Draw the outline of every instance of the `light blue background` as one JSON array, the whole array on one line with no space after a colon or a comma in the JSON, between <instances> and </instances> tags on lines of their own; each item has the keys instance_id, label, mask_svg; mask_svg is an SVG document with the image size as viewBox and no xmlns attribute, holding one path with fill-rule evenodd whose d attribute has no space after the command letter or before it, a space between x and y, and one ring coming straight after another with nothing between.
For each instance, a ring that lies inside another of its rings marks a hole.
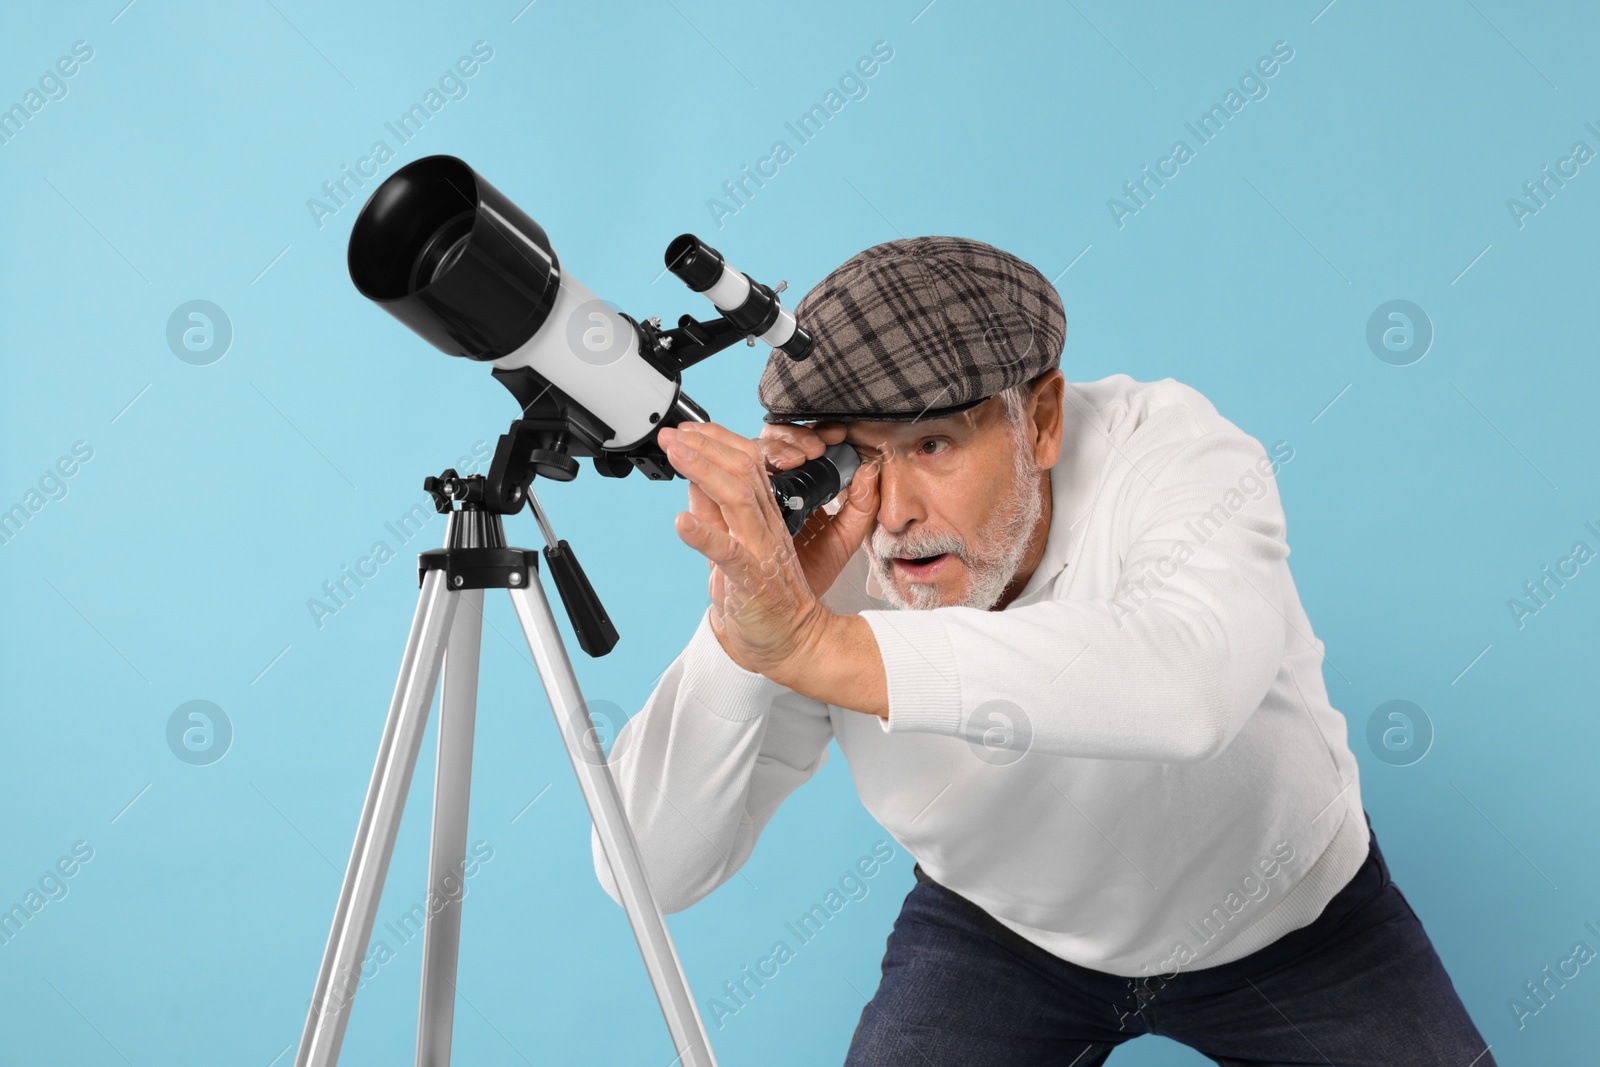
<instances>
[{"instance_id":1,"label":"light blue background","mask_svg":"<svg viewBox=\"0 0 1600 1067\"><path fill-rule=\"evenodd\" d=\"M353 291L344 264L355 203L316 226L305 202L384 137L404 161L440 151L463 156L546 227L571 273L634 316L710 309L659 268L667 240L694 229L757 278L805 290L856 250L903 234L968 234L1016 252L1056 279L1070 318L1066 374L1185 380L1260 441L1294 446L1280 477L1298 586L1329 659L1329 695L1349 719L1368 807L1390 863L1502 1065L1587 1062L1600 1035L1600 971L1591 965L1520 1031L1506 1002L1600 923L1595 793L1597 568L1589 565L1519 630L1505 603L1600 524L1594 449L1596 163L1518 228L1506 202L1600 123L1592 6L1480 0L1386 5L1350 0L1241 5L977 4L967 0L772 5L684 0L360 4L97 2L9 7L0 26L0 105L10 105L78 39L95 55L0 153L0 347L5 359L0 509L16 504L78 440L94 455L0 552L3 591L0 906L10 906L80 839L95 856L0 954L0 1063L284 1065L292 1060L416 595L411 556L443 535L436 520L319 630L305 603L422 497L419 481L502 432L514 408L484 369L442 357ZM594 882L585 812L508 605L495 599L486 636L472 831L495 855L469 883L455 1048L460 1063L667 1063L671 1049L622 914ZM607 660L576 659L588 695L634 709L689 636L705 605L705 566L670 531L685 485L600 480L587 466L579 481L543 493L558 530L576 546L624 636ZM776 815L744 873L670 924L701 1003L756 959L878 839L838 757ZM912 872L899 854L713 1041L725 1065L840 1062ZM1295 53L1254 101L1120 229L1106 201L1159 157L1278 40ZM421 942L411 942L361 992L346 1042L347 1063L409 1061ZM735 349L689 373L690 393L721 421L753 434L762 350ZM1417 302L1437 330L1425 359L1401 368L1377 359L1364 340L1369 314L1391 298ZM208 767L175 759L164 734L172 710L193 698L216 702L233 723L232 750ZM193 298L224 307L235 334L225 358L204 367L179 361L164 339L169 314ZM431 768L419 769L379 924L421 899ZM1420 763L1382 763L1365 741L1368 715L1398 697L1422 706L1437 735ZM881 39L895 54L813 142L800 146L785 129ZM495 54L408 146L384 128L481 39ZM706 203L781 138L796 156L719 229ZM1112 1056L1120 1065L1202 1063L1179 1045L1147 1038Z\"/></svg>"}]
</instances>

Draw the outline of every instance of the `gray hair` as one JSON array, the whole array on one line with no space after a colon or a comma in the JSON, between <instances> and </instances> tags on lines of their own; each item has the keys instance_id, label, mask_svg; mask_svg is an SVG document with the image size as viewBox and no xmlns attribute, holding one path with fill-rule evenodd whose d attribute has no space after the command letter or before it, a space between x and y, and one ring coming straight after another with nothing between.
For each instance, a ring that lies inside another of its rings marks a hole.
<instances>
[{"instance_id":1,"label":"gray hair","mask_svg":"<svg viewBox=\"0 0 1600 1067\"><path fill-rule=\"evenodd\" d=\"M1026 414L1026 404L1032 383L1026 380L1009 387L997 394L1001 399L1005 409L1007 420L1014 432L1022 430Z\"/></svg>"},{"instance_id":2,"label":"gray hair","mask_svg":"<svg viewBox=\"0 0 1600 1067\"><path fill-rule=\"evenodd\" d=\"M1030 430L1026 407L1033 382L1024 381L1005 389L998 393L1003 405L1015 452L1015 473L1018 478L1036 475L1041 469L1034 460L1029 440Z\"/></svg>"}]
</instances>

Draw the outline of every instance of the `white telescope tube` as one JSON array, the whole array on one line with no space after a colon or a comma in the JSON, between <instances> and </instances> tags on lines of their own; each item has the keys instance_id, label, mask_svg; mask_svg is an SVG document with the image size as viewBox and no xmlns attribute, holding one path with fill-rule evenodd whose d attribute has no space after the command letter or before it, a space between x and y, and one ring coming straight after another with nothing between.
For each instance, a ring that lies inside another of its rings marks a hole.
<instances>
[{"instance_id":1,"label":"white telescope tube","mask_svg":"<svg viewBox=\"0 0 1600 1067\"><path fill-rule=\"evenodd\" d=\"M725 314L742 306L750 295L751 288L748 276L724 263L721 275L705 293L716 307ZM771 327L759 336L761 341L773 347L778 347L786 343L793 337L796 327L796 321L792 312L780 304L778 308L778 317Z\"/></svg>"},{"instance_id":2,"label":"white telescope tube","mask_svg":"<svg viewBox=\"0 0 1600 1067\"><path fill-rule=\"evenodd\" d=\"M636 328L563 270L559 290L547 320L524 345L491 363L501 369L529 367L611 427L615 435L603 444L606 449L625 450L647 437L667 414L677 394L677 383L663 375L639 354L640 337Z\"/></svg>"}]
</instances>

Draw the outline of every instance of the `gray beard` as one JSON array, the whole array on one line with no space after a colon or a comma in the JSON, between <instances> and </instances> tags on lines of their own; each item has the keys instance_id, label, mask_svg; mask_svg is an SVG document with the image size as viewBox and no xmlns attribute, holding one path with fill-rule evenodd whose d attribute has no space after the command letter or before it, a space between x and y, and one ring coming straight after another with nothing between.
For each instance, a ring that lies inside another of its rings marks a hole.
<instances>
[{"instance_id":1,"label":"gray beard","mask_svg":"<svg viewBox=\"0 0 1600 1067\"><path fill-rule=\"evenodd\" d=\"M981 525L976 537L979 548L970 546L958 534L942 532L920 533L896 539L879 527L873 529L868 569L891 606L899 610L927 610L944 606L961 606L989 610L1001 599L1025 558L1032 535L1043 513L1043 494L1037 465L1019 440L1013 467L1011 491L996 511ZM957 556L967 567L970 585L964 598L952 605L941 602L938 586L928 583L909 583L909 595L902 595L891 572L894 555L929 556L944 552Z\"/></svg>"}]
</instances>

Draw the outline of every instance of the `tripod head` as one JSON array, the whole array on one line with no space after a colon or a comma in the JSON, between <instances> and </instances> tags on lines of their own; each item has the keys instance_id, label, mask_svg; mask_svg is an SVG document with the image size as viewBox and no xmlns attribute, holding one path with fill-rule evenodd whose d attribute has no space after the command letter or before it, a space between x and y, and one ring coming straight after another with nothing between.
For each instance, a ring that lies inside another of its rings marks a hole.
<instances>
[{"instance_id":1,"label":"tripod head","mask_svg":"<svg viewBox=\"0 0 1600 1067\"><path fill-rule=\"evenodd\" d=\"M511 459L513 439L528 442L530 432L519 433L515 422L511 433L502 436L489 475L460 476L453 468L424 480L423 487L432 497L437 512L448 516L446 547L419 553L419 585L430 570L445 570L447 587L454 590L494 588L527 588L537 572L539 556L531 551L506 545L502 516L520 511L524 504L531 504L546 542L543 552L582 650L594 658L608 654L615 646L619 635L567 541L557 538L531 487L535 463L544 462L531 454L542 450L532 449L518 461ZM551 452L568 463L576 463L563 454Z\"/></svg>"}]
</instances>

